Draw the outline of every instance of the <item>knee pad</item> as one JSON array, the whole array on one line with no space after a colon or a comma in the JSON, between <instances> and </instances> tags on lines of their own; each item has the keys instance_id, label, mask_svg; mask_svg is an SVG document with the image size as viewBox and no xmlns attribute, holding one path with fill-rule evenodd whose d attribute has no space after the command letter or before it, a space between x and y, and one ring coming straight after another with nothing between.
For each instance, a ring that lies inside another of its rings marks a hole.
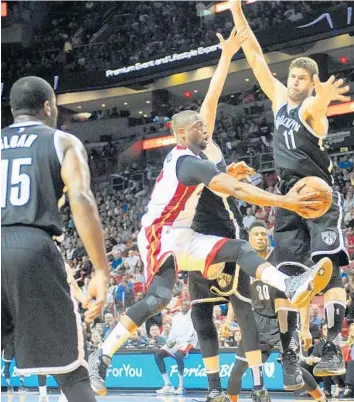
<instances>
[{"instance_id":1,"label":"knee pad","mask_svg":"<svg viewBox=\"0 0 354 402\"><path fill-rule=\"evenodd\" d=\"M169 290L163 289L165 290L163 290L157 294L147 294L143 301L141 302L145 302L145 304L146 310L149 315L149 317L156 315L168 305L172 297L172 292Z\"/></svg>"}]
</instances>

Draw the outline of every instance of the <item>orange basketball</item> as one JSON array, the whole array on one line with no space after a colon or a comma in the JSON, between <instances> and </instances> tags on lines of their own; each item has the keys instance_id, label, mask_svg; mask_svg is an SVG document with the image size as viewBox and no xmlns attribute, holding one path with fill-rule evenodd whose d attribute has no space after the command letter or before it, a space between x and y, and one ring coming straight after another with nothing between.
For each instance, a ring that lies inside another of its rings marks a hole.
<instances>
[{"instance_id":1,"label":"orange basketball","mask_svg":"<svg viewBox=\"0 0 354 402\"><path fill-rule=\"evenodd\" d=\"M303 194L316 192L320 192L318 199L322 201L321 205L317 209L310 212L309 213L308 219L314 219L319 217L326 213L329 209L332 203L332 190L330 186L323 180L321 178L309 176L302 179L298 182L298 185L305 184L305 186L300 190L299 194Z\"/></svg>"}]
</instances>

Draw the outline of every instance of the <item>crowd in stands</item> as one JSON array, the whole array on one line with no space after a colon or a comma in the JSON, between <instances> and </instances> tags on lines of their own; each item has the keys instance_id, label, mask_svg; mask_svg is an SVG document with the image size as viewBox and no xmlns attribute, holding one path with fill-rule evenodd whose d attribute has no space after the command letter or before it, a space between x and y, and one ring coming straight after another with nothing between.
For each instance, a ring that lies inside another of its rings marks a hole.
<instances>
[{"instance_id":1,"label":"crowd in stands","mask_svg":"<svg viewBox=\"0 0 354 402\"><path fill-rule=\"evenodd\" d=\"M26 49L21 49L14 46L5 47L2 59L2 70L5 82L11 82L23 75L33 75L46 76L49 70L52 75L64 71L88 71L120 67L178 52L182 52L196 47L217 44L216 32L227 34L233 26L229 13L222 13L213 18L198 17L205 6L203 3L187 2L114 2L109 1L101 3L88 1L81 2L52 2L46 3L49 8L47 23L41 26L41 30L36 32L32 46ZM271 2L257 2L244 8L252 27L255 31L273 27L289 21L299 21L312 11L338 4L334 2L291 1L287 2L269 1ZM66 13L61 13L64 6Z\"/></svg>"}]
</instances>

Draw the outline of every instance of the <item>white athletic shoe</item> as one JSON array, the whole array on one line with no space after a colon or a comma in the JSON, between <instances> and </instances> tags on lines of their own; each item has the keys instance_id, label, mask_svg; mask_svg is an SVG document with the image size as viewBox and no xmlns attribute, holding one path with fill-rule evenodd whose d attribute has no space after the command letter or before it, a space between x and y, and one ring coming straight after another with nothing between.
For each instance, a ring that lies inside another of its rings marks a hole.
<instances>
[{"instance_id":1,"label":"white athletic shoe","mask_svg":"<svg viewBox=\"0 0 354 402\"><path fill-rule=\"evenodd\" d=\"M156 390L156 393L159 394L174 394L175 392L175 388L171 385L165 385L164 387L158 390Z\"/></svg>"},{"instance_id":2,"label":"white athletic shoe","mask_svg":"<svg viewBox=\"0 0 354 402\"><path fill-rule=\"evenodd\" d=\"M174 394L181 395L183 395L185 391L183 386L179 386L175 391Z\"/></svg>"},{"instance_id":3,"label":"white athletic shoe","mask_svg":"<svg viewBox=\"0 0 354 402\"><path fill-rule=\"evenodd\" d=\"M41 395L43 396L39 396L39 401L37 402L49 402L49 398L48 395Z\"/></svg>"}]
</instances>

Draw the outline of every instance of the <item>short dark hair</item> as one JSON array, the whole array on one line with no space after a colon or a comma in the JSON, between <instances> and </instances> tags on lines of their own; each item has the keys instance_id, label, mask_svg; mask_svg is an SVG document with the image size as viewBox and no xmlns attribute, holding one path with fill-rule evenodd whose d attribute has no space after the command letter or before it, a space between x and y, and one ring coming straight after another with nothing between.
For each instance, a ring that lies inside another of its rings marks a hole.
<instances>
[{"instance_id":1,"label":"short dark hair","mask_svg":"<svg viewBox=\"0 0 354 402\"><path fill-rule=\"evenodd\" d=\"M47 81L39 77L33 76L29 76L18 79L12 86L10 92L10 103L13 115L15 117L21 114L37 115L43 107L44 103L51 100L54 94L53 89Z\"/></svg>"},{"instance_id":2,"label":"short dark hair","mask_svg":"<svg viewBox=\"0 0 354 402\"><path fill-rule=\"evenodd\" d=\"M262 227L266 229L267 229L266 223L263 221L257 220L253 222L250 226L248 230L248 233L250 233L253 228L256 227Z\"/></svg>"},{"instance_id":3,"label":"short dark hair","mask_svg":"<svg viewBox=\"0 0 354 402\"><path fill-rule=\"evenodd\" d=\"M289 72L294 68L302 68L307 70L310 74L311 80L315 74L319 76L319 69L318 65L316 61L308 57L299 57L292 61L289 67Z\"/></svg>"}]
</instances>

